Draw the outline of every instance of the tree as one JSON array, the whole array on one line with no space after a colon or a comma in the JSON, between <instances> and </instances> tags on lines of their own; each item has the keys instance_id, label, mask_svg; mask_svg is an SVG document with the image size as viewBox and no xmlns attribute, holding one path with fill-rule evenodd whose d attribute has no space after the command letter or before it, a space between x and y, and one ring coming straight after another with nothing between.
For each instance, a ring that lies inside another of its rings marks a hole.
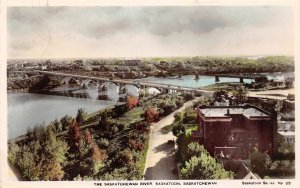
<instances>
[{"instance_id":1,"label":"tree","mask_svg":"<svg viewBox=\"0 0 300 188\"><path fill-rule=\"evenodd\" d=\"M199 156L193 156L189 161L185 162L185 166L181 169L181 172L183 179L187 179L191 180L198 179L232 179L234 173L226 171L221 164L217 163L215 159L210 156L206 154L203 153Z\"/></svg>"},{"instance_id":2,"label":"tree","mask_svg":"<svg viewBox=\"0 0 300 188\"><path fill-rule=\"evenodd\" d=\"M71 151L74 152L78 151L80 144L81 136L80 132L80 128L78 124L73 119L73 121L69 127L68 134L68 144L70 148Z\"/></svg>"},{"instance_id":3,"label":"tree","mask_svg":"<svg viewBox=\"0 0 300 188\"><path fill-rule=\"evenodd\" d=\"M133 96L128 96L127 98L126 105L128 110L130 110L138 105L139 101L137 97Z\"/></svg>"},{"instance_id":4,"label":"tree","mask_svg":"<svg viewBox=\"0 0 300 188\"><path fill-rule=\"evenodd\" d=\"M76 122L80 124L84 121L86 120L87 114L81 107L80 110L79 108L76 116Z\"/></svg>"},{"instance_id":5,"label":"tree","mask_svg":"<svg viewBox=\"0 0 300 188\"><path fill-rule=\"evenodd\" d=\"M145 112L145 117L148 124L149 122L149 124L153 122L158 120L159 114L159 112L154 108L148 108Z\"/></svg>"},{"instance_id":6,"label":"tree","mask_svg":"<svg viewBox=\"0 0 300 188\"><path fill-rule=\"evenodd\" d=\"M55 128L56 132L61 132L63 128L62 127L61 121L60 123L57 119L53 122L53 124Z\"/></svg>"},{"instance_id":7,"label":"tree","mask_svg":"<svg viewBox=\"0 0 300 188\"><path fill-rule=\"evenodd\" d=\"M49 127L46 132L43 140L39 140L33 141L26 145L22 146L22 147L17 154L18 158L13 166L17 168L20 172L22 176L25 180L35 180L33 181L42 180L61 180L64 176L63 166L66 160L66 156L65 155L68 149L67 145L64 141L56 139L56 137L53 133Z\"/></svg>"},{"instance_id":8,"label":"tree","mask_svg":"<svg viewBox=\"0 0 300 188\"><path fill-rule=\"evenodd\" d=\"M8 145L8 160L10 164L14 165L16 163L17 155L20 150L19 146L14 142L10 142Z\"/></svg>"},{"instance_id":9,"label":"tree","mask_svg":"<svg viewBox=\"0 0 300 188\"><path fill-rule=\"evenodd\" d=\"M84 135L85 142L88 144L91 144L93 141L93 137L89 130L85 130Z\"/></svg>"},{"instance_id":10,"label":"tree","mask_svg":"<svg viewBox=\"0 0 300 188\"><path fill-rule=\"evenodd\" d=\"M261 152L256 148L255 147L249 157L250 159L251 164L253 171L254 172L258 174L259 176L263 178L266 174L268 170L269 169L271 164L271 160L269 156L266 152L263 153Z\"/></svg>"},{"instance_id":11,"label":"tree","mask_svg":"<svg viewBox=\"0 0 300 188\"><path fill-rule=\"evenodd\" d=\"M99 149L97 144L93 143L92 142L92 146L90 151L91 163L91 170L90 170L93 175L97 174L99 171L104 165L104 163L103 163L108 157L106 150Z\"/></svg>"},{"instance_id":12,"label":"tree","mask_svg":"<svg viewBox=\"0 0 300 188\"><path fill-rule=\"evenodd\" d=\"M184 114L183 112L177 112L174 114L175 122L179 122L183 120Z\"/></svg>"},{"instance_id":13,"label":"tree","mask_svg":"<svg viewBox=\"0 0 300 188\"><path fill-rule=\"evenodd\" d=\"M186 153L183 159L185 162L184 166L181 169L181 173L183 178L186 179L229 179L233 178L233 173L229 171L229 172L225 170L221 164L217 163L217 161L212 157L210 155L206 149L203 146L196 142L193 142L188 145Z\"/></svg>"},{"instance_id":14,"label":"tree","mask_svg":"<svg viewBox=\"0 0 300 188\"><path fill-rule=\"evenodd\" d=\"M94 161L103 161L107 159L108 157L107 152L106 154L106 150L99 149L97 144L93 143L92 145L91 152L91 159Z\"/></svg>"},{"instance_id":15,"label":"tree","mask_svg":"<svg viewBox=\"0 0 300 188\"><path fill-rule=\"evenodd\" d=\"M132 153L128 147L127 149L126 149L122 151L118 154L117 153L116 160L117 165L122 166L131 166L133 163L133 158Z\"/></svg>"},{"instance_id":16,"label":"tree","mask_svg":"<svg viewBox=\"0 0 300 188\"><path fill-rule=\"evenodd\" d=\"M177 124L173 126L172 131L172 132L174 136L178 137L180 134L185 133L186 130L184 125L180 124Z\"/></svg>"},{"instance_id":17,"label":"tree","mask_svg":"<svg viewBox=\"0 0 300 188\"><path fill-rule=\"evenodd\" d=\"M209 155L209 154L206 149L205 149L203 145L201 145L197 142L191 142L188 146L187 152L186 159L187 160L194 156L199 156L203 153L207 155Z\"/></svg>"},{"instance_id":18,"label":"tree","mask_svg":"<svg viewBox=\"0 0 300 188\"><path fill-rule=\"evenodd\" d=\"M70 124L75 120L71 117L67 115L65 116L62 118L61 118L60 122L62 126L62 129L63 131L68 129Z\"/></svg>"}]
</instances>

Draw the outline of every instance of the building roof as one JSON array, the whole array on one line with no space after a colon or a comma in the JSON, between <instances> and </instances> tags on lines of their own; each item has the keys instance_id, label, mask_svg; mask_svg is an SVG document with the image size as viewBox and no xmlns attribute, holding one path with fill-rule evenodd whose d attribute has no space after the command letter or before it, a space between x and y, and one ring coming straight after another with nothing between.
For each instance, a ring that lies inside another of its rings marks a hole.
<instances>
[{"instance_id":1,"label":"building roof","mask_svg":"<svg viewBox=\"0 0 300 188\"><path fill-rule=\"evenodd\" d=\"M278 121L278 130L283 131L293 131L294 133L295 129L295 121Z\"/></svg>"},{"instance_id":2,"label":"building roof","mask_svg":"<svg viewBox=\"0 0 300 188\"><path fill-rule=\"evenodd\" d=\"M243 115L248 118L257 117L270 117L270 114L267 112L254 106L247 105L245 106L211 106L207 107L203 106L198 108L200 110L204 117L230 117L230 115L239 115L237 114ZM229 111L229 115L228 113Z\"/></svg>"},{"instance_id":3,"label":"building roof","mask_svg":"<svg viewBox=\"0 0 300 188\"><path fill-rule=\"evenodd\" d=\"M282 131L278 130L278 133L283 136L295 136L295 132L293 131Z\"/></svg>"}]
</instances>

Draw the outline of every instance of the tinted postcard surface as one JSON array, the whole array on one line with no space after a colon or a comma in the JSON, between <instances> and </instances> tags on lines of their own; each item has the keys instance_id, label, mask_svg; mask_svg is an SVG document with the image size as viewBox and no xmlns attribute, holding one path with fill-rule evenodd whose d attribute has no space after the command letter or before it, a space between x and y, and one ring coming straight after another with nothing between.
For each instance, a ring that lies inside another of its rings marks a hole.
<instances>
[{"instance_id":1,"label":"tinted postcard surface","mask_svg":"<svg viewBox=\"0 0 300 188\"><path fill-rule=\"evenodd\" d=\"M67 2L46 1L42 2L15 2L3 5L6 31L3 35L3 73L6 84L1 86L5 108L2 133L1 163L6 167L2 174L3 185L9 187L62 185L68 187L74 186L127 187L149 186L153 187L170 186L196 187L201 186L218 187L229 183L238 187L272 187L299 187L296 175L296 113L296 74L297 50L298 11L295 7L297 1L270 3L252 2L252 4L192 2L144 3L101 2L71 4Z\"/></svg>"}]
</instances>

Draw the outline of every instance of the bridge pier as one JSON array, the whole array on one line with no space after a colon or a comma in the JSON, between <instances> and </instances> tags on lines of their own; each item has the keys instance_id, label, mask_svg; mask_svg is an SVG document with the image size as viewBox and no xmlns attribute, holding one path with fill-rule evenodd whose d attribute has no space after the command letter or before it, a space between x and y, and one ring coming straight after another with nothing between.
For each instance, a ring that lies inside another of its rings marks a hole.
<instances>
[{"instance_id":1,"label":"bridge pier","mask_svg":"<svg viewBox=\"0 0 300 188\"><path fill-rule=\"evenodd\" d=\"M123 93L124 89L123 87L127 85L123 83L120 83L119 86L119 94Z\"/></svg>"},{"instance_id":2,"label":"bridge pier","mask_svg":"<svg viewBox=\"0 0 300 188\"><path fill-rule=\"evenodd\" d=\"M215 82L219 82L220 81L218 76L215 76Z\"/></svg>"},{"instance_id":3,"label":"bridge pier","mask_svg":"<svg viewBox=\"0 0 300 188\"><path fill-rule=\"evenodd\" d=\"M168 94L170 91L168 89L164 88L162 88L161 91L161 93L166 94Z\"/></svg>"}]
</instances>

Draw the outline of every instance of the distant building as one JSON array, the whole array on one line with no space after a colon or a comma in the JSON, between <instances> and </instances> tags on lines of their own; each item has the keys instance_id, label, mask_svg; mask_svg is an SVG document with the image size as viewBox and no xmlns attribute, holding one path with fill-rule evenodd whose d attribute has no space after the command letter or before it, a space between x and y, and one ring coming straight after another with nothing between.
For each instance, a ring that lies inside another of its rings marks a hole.
<instances>
[{"instance_id":1,"label":"distant building","mask_svg":"<svg viewBox=\"0 0 300 188\"><path fill-rule=\"evenodd\" d=\"M221 160L221 164L223 165L226 170L234 172L234 178L237 179L261 179L258 174L252 172L251 169L251 165L250 160Z\"/></svg>"},{"instance_id":2,"label":"distant building","mask_svg":"<svg viewBox=\"0 0 300 188\"><path fill-rule=\"evenodd\" d=\"M198 129L198 133L194 133L196 139L198 139L212 155L218 155L222 154L229 159L243 159L247 158L253 147L257 147L260 151L266 151L271 155L276 147L275 148L274 142L277 129L277 118L272 116L269 112L263 110L255 106L246 105L244 106L200 106L196 109L198 116L198 121L199 125Z\"/></svg>"},{"instance_id":3,"label":"distant building","mask_svg":"<svg viewBox=\"0 0 300 188\"><path fill-rule=\"evenodd\" d=\"M282 130L278 130L278 141L283 143L290 144L294 145L295 143L295 132L293 131Z\"/></svg>"},{"instance_id":4,"label":"distant building","mask_svg":"<svg viewBox=\"0 0 300 188\"><path fill-rule=\"evenodd\" d=\"M291 144L294 145L295 143L295 121L278 121L278 132L277 130L278 136L278 142L281 143Z\"/></svg>"}]
</instances>

